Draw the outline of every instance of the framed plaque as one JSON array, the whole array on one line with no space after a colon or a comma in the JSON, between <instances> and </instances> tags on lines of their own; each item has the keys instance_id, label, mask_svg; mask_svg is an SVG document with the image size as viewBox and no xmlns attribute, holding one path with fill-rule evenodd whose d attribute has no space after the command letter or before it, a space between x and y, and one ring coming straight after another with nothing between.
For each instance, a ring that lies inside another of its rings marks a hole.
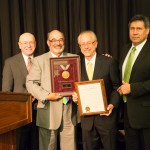
<instances>
[{"instance_id":1,"label":"framed plaque","mask_svg":"<svg viewBox=\"0 0 150 150\"><path fill-rule=\"evenodd\" d=\"M60 93L61 95L66 96L73 95L71 94L75 91L75 87L74 82L79 82L80 80L80 57L78 56L72 56L70 57L64 57L50 58L50 62L51 86L52 92L56 93Z\"/></svg>"},{"instance_id":2,"label":"framed plaque","mask_svg":"<svg viewBox=\"0 0 150 150\"><path fill-rule=\"evenodd\" d=\"M101 79L99 80L86 81L80 82L75 82L75 86L76 92L78 95L78 104L80 115L80 116L93 115L99 114L107 112L107 108L106 110L108 103L107 105L107 100L105 88L104 81L105 80Z\"/></svg>"}]
</instances>

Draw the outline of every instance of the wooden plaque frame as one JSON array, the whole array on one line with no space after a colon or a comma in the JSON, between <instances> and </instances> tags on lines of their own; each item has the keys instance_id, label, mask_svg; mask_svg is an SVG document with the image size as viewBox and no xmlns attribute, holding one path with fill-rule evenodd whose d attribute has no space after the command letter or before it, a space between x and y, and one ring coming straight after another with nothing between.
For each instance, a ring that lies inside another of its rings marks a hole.
<instances>
[{"instance_id":1,"label":"wooden plaque frame","mask_svg":"<svg viewBox=\"0 0 150 150\"><path fill-rule=\"evenodd\" d=\"M99 80L85 81L79 82L75 82L75 86L76 92L78 95L78 104L80 115L81 116L91 115L95 115L105 113L107 112L107 100L105 88L104 81L105 80L101 79ZM93 104L92 102L93 100Z\"/></svg>"},{"instance_id":2,"label":"wooden plaque frame","mask_svg":"<svg viewBox=\"0 0 150 150\"><path fill-rule=\"evenodd\" d=\"M67 96L72 95L75 90L74 82L79 82L80 80L80 56L73 56L69 57L62 57L50 58L50 66L51 84L51 88L52 92L61 94L63 96Z\"/></svg>"}]
</instances>

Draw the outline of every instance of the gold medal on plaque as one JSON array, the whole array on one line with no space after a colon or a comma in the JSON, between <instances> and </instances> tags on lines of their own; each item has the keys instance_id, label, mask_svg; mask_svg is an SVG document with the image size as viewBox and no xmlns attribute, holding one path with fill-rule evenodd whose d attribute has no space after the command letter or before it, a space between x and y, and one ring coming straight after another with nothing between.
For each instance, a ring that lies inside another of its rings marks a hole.
<instances>
[{"instance_id":1,"label":"gold medal on plaque","mask_svg":"<svg viewBox=\"0 0 150 150\"><path fill-rule=\"evenodd\" d=\"M90 107L86 106L88 107L85 108L86 112L90 112Z\"/></svg>"},{"instance_id":2,"label":"gold medal on plaque","mask_svg":"<svg viewBox=\"0 0 150 150\"><path fill-rule=\"evenodd\" d=\"M60 67L65 71L62 72L62 76L64 79L68 79L70 76L69 70L68 72L67 70L70 66L70 64L67 65L66 66L64 65L60 65Z\"/></svg>"},{"instance_id":3,"label":"gold medal on plaque","mask_svg":"<svg viewBox=\"0 0 150 150\"><path fill-rule=\"evenodd\" d=\"M68 71L64 71L62 72L62 76L64 79L68 79L70 77L70 73Z\"/></svg>"}]
</instances>

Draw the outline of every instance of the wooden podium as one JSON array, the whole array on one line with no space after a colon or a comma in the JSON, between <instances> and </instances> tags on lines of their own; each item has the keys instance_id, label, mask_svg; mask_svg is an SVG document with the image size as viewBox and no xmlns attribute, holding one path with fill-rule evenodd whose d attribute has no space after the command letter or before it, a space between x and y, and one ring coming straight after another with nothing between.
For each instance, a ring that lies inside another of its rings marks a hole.
<instances>
[{"instance_id":1,"label":"wooden podium","mask_svg":"<svg viewBox=\"0 0 150 150\"><path fill-rule=\"evenodd\" d=\"M25 125L31 122L32 122L32 104L31 95L27 93L18 93L4 92L0 92L0 150L16 150L16 140L15 129Z\"/></svg>"}]
</instances>

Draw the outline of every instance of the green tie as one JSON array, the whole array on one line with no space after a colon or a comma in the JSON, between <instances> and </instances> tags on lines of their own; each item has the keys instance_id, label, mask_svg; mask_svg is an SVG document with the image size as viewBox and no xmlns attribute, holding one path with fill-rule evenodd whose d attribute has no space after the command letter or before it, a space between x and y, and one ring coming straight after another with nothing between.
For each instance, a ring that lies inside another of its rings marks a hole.
<instances>
[{"instance_id":1,"label":"green tie","mask_svg":"<svg viewBox=\"0 0 150 150\"><path fill-rule=\"evenodd\" d=\"M137 48L133 47L127 61L124 73L124 78L122 79L126 82L129 82L131 72L132 64L134 57L136 49ZM124 94L123 97L124 102L127 102L127 98Z\"/></svg>"},{"instance_id":2,"label":"green tie","mask_svg":"<svg viewBox=\"0 0 150 150\"><path fill-rule=\"evenodd\" d=\"M90 62L88 62L87 71L88 76L89 80L92 80L93 76L93 72L92 63Z\"/></svg>"}]
</instances>

